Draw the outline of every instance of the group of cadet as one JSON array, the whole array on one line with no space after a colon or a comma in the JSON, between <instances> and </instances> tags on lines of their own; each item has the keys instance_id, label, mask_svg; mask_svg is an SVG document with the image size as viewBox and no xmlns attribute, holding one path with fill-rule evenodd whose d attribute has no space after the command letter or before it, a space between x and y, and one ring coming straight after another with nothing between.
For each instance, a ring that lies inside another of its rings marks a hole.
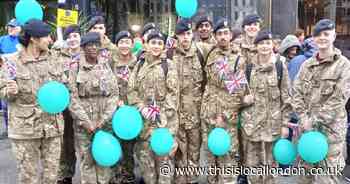
<instances>
[{"instance_id":1,"label":"group of cadet","mask_svg":"<svg viewBox=\"0 0 350 184\"><path fill-rule=\"evenodd\" d=\"M178 168L191 167L200 167L201 149L205 150L206 165L220 167L257 167L263 165L276 167L272 152L273 142L280 137L289 138L293 117L299 119L298 123L300 131L319 130L327 136L329 143L329 152L326 159L319 164L324 167L344 167L343 149L345 145L347 115L344 107L350 95L350 63L333 44L336 38L335 23L327 19L320 20L314 27L312 39L318 50L304 62L292 63L290 56L295 46L299 51L301 44L290 45L278 55L278 47L271 32L262 28L261 18L256 14L245 16L242 26L242 32L232 29L224 17L213 24L208 17L200 17L192 28L192 22L184 18L176 23L175 34L172 38L163 35L154 23L147 23L142 31L143 49L135 56L131 50L134 44L133 35L128 31L121 31L116 35L114 44L106 35L106 27L103 17L94 17L89 21L88 33L82 35L79 26L73 25L65 29L63 34L65 42L63 47L49 49L51 28L45 23L34 19L29 21L24 25L20 40L22 47L18 54L4 61L0 75L0 94L9 104L9 136L18 167L18 182L22 184L36 184L40 182L47 184L70 184L75 173L76 155L80 161L81 184L135 183L158 184L174 183L179 184L198 183L198 176L161 175L159 171L161 166L165 164ZM110 168L97 165L91 155L91 142L95 131L99 129L111 130L111 119L117 108L124 105L132 105L138 108L144 119L144 127L137 139L130 141L121 141L124 156L115 167ZM61 114L52 115L42 111L36 101L37 89L50 79L65 83L71 93L71 102L68 109ZM149 140L153 130L160 127L167 127L175 138L174 145L168 156L159 157L151 151ZM230 133L232 146L228 154L221 156L215 156L207 149L208 135L216 127L224 128ZM236 183L245 176L251 184L276 184L275 178L271 176L249 176L223 175L207 175L207 183L214 184ZM310 176L298 177L300 184L312 183L334 184L341 183L338 176ZM292 81L288 71L289 65L296 65ZM133 172L137 166L142 182ZM42 166L40 177L38 167L39 160ZM315 166L299 163L308 168ZM173 44L165 44L171 39Z\"/></svg>"}]
</instances>

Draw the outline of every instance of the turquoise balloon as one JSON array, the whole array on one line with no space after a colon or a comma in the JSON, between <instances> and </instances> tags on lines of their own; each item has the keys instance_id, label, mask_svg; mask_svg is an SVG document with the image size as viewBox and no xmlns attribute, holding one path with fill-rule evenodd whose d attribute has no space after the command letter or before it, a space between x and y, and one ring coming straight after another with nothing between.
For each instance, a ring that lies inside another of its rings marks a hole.
<instances>
[{"instance_id":1,"label":"turquoise balloon","mask_svg":"<svg viewBox=\"0 0 350 184\"><path fill-rule=\"evenodd\" d=\"M150 144L151 148L155 154L159 156L163 156L168 155L172 148L174 143L174 139L170 132L168 128L158 128L154 130L153 131L150 140Z\"/></svg>"},{"instance_id":2,"label":"turquoise balloon","mask_svg":"<svg viewBox=\"0 0 350 184\"><path fill-rule=\"evenodd\" d=\"M292 164L296 158L297 154L296 146L290 141L287 139L279 139L275 144L273 148L273 154L276 161L281 164L288 165Z\"/></svg>"},{"instance_id":3,"label":"turquoise balloon","mask_svg":"<svg viewBox=\"0 0 350 184\"><path fill-rule=\"evenodd\" d=\"M190 18L196 14L198 6L198 4L197 0L176 0L175 5L176 10L177 14L181 17L188 18Z\"/></svg>"},{"instance_id":4,"label":"turquoise balloon","mask_svg":"<svg viewBox=\"0 0 350 184\"><path fill-rule=\"evenodd\" d=\"M28 20L32 19L36 19L43 20L43 12L42 8L38 2L34 0L21 0L16 4L15 11L15 16L17 20L21 25L25 24Z\"/></svg>"},{"instance_id":5,"label":"turquoise balloon","mask_svg":"<svg viewBox=\"0 0 350 184\"><path fill-rule=\"evenodd\" d=\"M107 132L100 130L95 133L95 134L93 138L91 149L93 158L99 166L106 167L110 167L114 165L119 161L122 156L122 151L121 146L118 140L111 134Z\"/></svg>"},{"instance_id":6,"label":"turquoise balloon","mask_svg":"<svg viewBox=\"0 0 350 184\"><path fill-rule=\"evenodd\" d=\"M115 134L120 138L124 140L130 140L135 138L139 135L142 130L143 126L143 122L142 117L137 108L135 107L125 105L121 107L114 113L112 120L112 127Z\"/></svg>"},{"instance_id":7,"label":"turquoise balloon","mask_svg":"<svg viewBox=\"0 0 350 184\"><path fill-rule=\"evenodd\" d=\"M208 147L210 151L213 155L220 156L222 156L228 153L231 148L231 137L230 135L225 129L221 128L215 128L209 133L208 140Z\"/></svg>"},{"instance_id":8,"label":"turquoise balloon","mask_svg":"<svg viewBox=\"0 0 350 184\"><path fill-rule=\"evenodd\" d=\"M304 133L301 137L298 142L297 148L298 152L302 159L308 163L314 164L319 162L325 159L328 153L328 146L327 139L325 135L319 132L315 131L311 131L311 132Z\"/></svg>"},{"instance_id":9,"label":"turquoise balloon","mask_svg":"<svg viewBox=\"0 0 350 184\"><path fill-rule=\"evenodd\" d=\"M60 83L56 81L51 81L41 86L43 87L40 87L37 93L37 101L43 111L48 112L46 113L54 114L62 112L67 108L70 102L70 96L69 91L64 84Z\"/></svg>"}]
</instances>

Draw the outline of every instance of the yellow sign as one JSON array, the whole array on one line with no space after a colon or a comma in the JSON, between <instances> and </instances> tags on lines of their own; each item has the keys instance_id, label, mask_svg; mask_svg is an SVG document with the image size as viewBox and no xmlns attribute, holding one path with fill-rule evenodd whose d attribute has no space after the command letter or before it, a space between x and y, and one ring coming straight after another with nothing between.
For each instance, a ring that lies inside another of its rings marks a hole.
<instances>
[{"instance_id":1,"label":"yellow sign","mask_svg":"<svg viewBox=\"0 0 350 184\"><path fill-rule=\"evenodd\" d=\"M69 10L59 9L58 8L57 17L57 26L60 27L66 27L73 24L78 24L78 11Z\"/></svg>"}]
</instances>

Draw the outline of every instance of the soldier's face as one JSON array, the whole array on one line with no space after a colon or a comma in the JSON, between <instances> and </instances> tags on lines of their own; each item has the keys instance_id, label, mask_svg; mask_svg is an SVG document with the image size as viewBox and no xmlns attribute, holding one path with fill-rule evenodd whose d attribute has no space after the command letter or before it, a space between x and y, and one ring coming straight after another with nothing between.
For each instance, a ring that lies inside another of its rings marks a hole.
<instances>
[{"instance_id":1,"label":"soldier's face","mask_svg":"<svg viewBox=\"0 0 350 184\"><path fill-rule=\"evenodd\" d=\"M269 55L273 53L274 44L272 40L271 39L269 40L264 40L260 41L257 45L257 50L259 55Z\"/></svg>"},{"instance_id":2,"label":"soldier's face","mask_svg":"<svg viewBox=\"0 0 350 184\"><path fill-rule=\"evenodd\" d=\"M67 44L69 48L74 49L79 48L80 46L80 44L81 38L79 33L70 33L67 39Z\"/></svg>"},{"instance_id":3,"label":"soldier's face","mask_svg":"<svg viewBox=\"0 0 350 184\"><path fill-rule=\"evenodd\" d=\"M177 40L178 38L179 44L183 47L181 48L188 49L190 47L192 42L193 36L192 30L188 30L190 31L187 31L177 35Z\"/></svg>"},{"instance_id":4,"label":"soldier's face","mask_svg":"<svg viewBox=\"0 0 350 184\"><path fill-rule=\"evenodd\" d=\"M152 39L148 42L147 46L148 44L148 50L151 54L151 55L156 57L160 56L164 48L164 41L159 39Z\"/></svg>"},{"instance_id":5,"label":"soldier's face","mask_svg":"<svg viewBox=\"0 0 350 184\"><path fill-rule=\"evenodd\" d=\"M118 42L117 46L119 50L122 55L127 55L131 53L131 50L133 46L133 40L129 38L122 38L124 39L120 39Z\"/></svg>"},{"instance_id":6,"label":"soldier's face","mask_svg":"<svg viewBox=\"0 0 350 184\"><path fill-rule=\"evenodd\" d=\"M36 38L32 38L32 41L37 47L38 48L42 51L47 51L49 50L49 46L52 41L51 36L49 35L45 37Z\"/></svg>"},{"instance_id":7,"label":"soldier's face","mask_svg":"<svg viewBox=\"0 0 350 184\"><path fill-rule=\"evenodd\" d=\"M314 41L316 45L320 50L327 49L334 46L333 45L333 44L336 38L336 34L335 30L324 30L326 31L322 31L319 35L314 36Z\"/></svg>"},{"instance_id":8,"label":"soldier's face","mask_svg":"<svg viewBox=\"0 0 350 184\"><path fill-rule=\"evenodd\" d=\"M200 38L203 39L207 39L209 38L211 33L212 33L212 27L210 23L211 22L205 22L201 23L198 27L198 33Z\"/></svg>"},{"instance_id":9,"label":"soldier's face","mask_svg":"<svg viewBox=\"0 0 350 184\"><path fill-rule=\"evenodd\" d=\"M255 38L260 30L260 23L258 22L254 23L253 23L249 25L245 25L244 28L244 32L250 37Z\"/></svg>"},{"instance_id":10,"label":"soldier's face","mask_svg":"<svg viewBox=\"0 0 350 184\"><path fill-rule=\"evenodd\" d=\"M98 54L98 48L101 46L99 42L91 42L87 44L83 47L85 53L87 57L92 58L97 58Z\"/></svg>"},{"instance_id":11,"label":"soldier's face","mask_svg":"<svg viewBox=\"0 0 350 184\"><path fill-rule=\"evenodd\" d=\"M216 39L219 46L222 47L229 47L232 37L232 33L229 28L225 28L218 30L215 34L215 39Z\"/></svg>"},{"instance_id":12,"label":"soldier's face","mask_svg":"<svg viewBox=\"0 0 350 184\"><path fill-rule=\"evenodd\" d=\"M8 34L12 36L16 36L20 34L19 33L21 32L21 27L17 26L16 27L12 26L8 26L7 29L8 27Z\"/></svg>"},{"instance_id":13,"label":"soldier's face","mask_svg":"<svg viewBox=\"0 0 350 184\"><path fill-rule=\"evenodd\" d=\"M106 32L106 29L104 24L97 24L95 25L91 28L89 32L96 32L100 34L102 36L104 36Z\"/></svg>"}]
</instances>

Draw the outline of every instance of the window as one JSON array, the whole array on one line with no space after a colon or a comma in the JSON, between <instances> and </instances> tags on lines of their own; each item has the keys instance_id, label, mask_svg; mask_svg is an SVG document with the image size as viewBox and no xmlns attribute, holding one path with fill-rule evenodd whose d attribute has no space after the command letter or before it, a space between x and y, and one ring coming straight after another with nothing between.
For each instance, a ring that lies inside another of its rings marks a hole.
<instances>
[{"instance_id":1,"label":"window","mask_svg":"<svg viewBox=\"0 0 350 184\"><path fill-rule=\"evenodd\" d=\"M242 6L246 6L246 0L242 0Z\"/></svg>"},{"instance_id":2,"label":"window","mask_svg":"<svg viewBox=\"0 0 350 184\"><path fill-rule=\"evenodd\" d=\"M235 0L234 3L234 4L237 8L238 4L238 0Z\"/></svg>"},{"instance_id":3,"label":"window","mask_svg":"<svg viewBox=\"0 0 350 184\"><path fill-rule=\"evenodd\" d=\"M239 15L237 11L235 12L234 13L234 18L236 21L239 17Z\"/></svg>"}]
</instances>

